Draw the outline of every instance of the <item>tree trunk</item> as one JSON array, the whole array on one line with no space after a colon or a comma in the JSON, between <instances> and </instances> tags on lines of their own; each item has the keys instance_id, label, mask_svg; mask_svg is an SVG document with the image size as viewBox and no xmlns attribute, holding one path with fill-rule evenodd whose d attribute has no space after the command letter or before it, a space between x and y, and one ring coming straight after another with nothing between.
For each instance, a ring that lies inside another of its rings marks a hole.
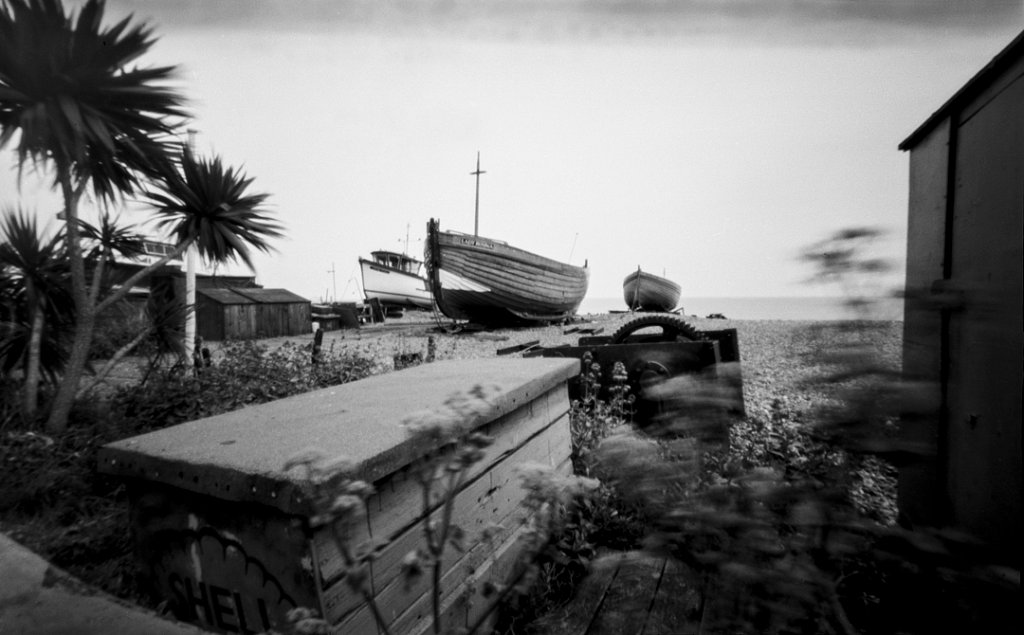
<instances>
[{"instance_id":1,"label":"tree trunk","mask_svg":"<svg viewBox=\"0 0 1024 635\"><path fill-rule=\"evenodd\" d=\"M67 236L66 242L71 273L72 295L76 308L76 325L70 354L47 420L46 429L53 434L66 429L69 415L75 401L85 369L98 315L124 297L133 285L173 258L181 254L195 238L190 238L177 246L172 252L134 274L121 283L121 287L100 301L98 285L90 290L86 280L77 207L86 183L79 183L77 189L71 183L70 170L58 161L57 170L65 201Z\"/></svg>"},{"instance_id":2,"label":"tree trunk","mask_svg":"<svg viewBox=\"0 0 1024 635\"><path fill-rule=\"evenodd\" d=\"M42 335L44 323L44 308L37 304L34 308L31 326L27 361L25 370L23 396L23 415L26 423L31 423L35 419L38 403L38 392L40 380L40 362Z\"/></svg>"},{"instance_id":3,"label":"tree trunk","mask_svg":"<svg viewBox=\"0 0 1024 635\"><path fill-rule=\"evenodd\" d=\"M76 395L76 399L82 399L94 388L106 379L106 378L119 363L147 337L153 331L152 327L148 327L139 333L129 342L117 350L111 358L95 375L91 380L81 387Z\"/></svg>"},{"instance_id":4,"label":"tree trunk","mask_svg":"<svg viewBox=\"0 0 1024 635\"><path fill-rule=\"evenodd\" d=\"M46 430L51 433L59 433L66 429L70 412L86 365L95 323L95 306L90 300L87 287L78 221L78 203L86 183L80 183L77 189L72 185L70 166L66 158L57 158L58 179L64 197L66 220L66 241L72 284L72 295L76 309L76 325L70 354L46 423Z\"/></svg>"}]
</instances>

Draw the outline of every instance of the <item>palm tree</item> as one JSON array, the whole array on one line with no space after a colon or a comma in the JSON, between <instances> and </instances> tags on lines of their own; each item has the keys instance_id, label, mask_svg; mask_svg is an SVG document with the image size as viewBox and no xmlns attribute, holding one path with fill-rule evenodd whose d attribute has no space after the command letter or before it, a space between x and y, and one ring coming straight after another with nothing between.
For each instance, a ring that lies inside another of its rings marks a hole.
<instances>
[{"instance_id":1,"label":"palm tree","mask_svg":"<svg viewBox=\"0 0 1024 635\"><path fill-rule=\"evenodd\" d=\"M104 0L86 0L77 14L66 14L60 0L0 0L0 150L16 138L19 171L26 162L54 168L54 185L64 196L67 250L77 322L65 372L47 421L49 431L63 431L85 368L97 315L122 299L135 284L195 243L201 254L214 261L239 258L251 267L250 248L269 251L267 239L280 236L280 226L269 219L262 207L267 195L248 193L252 180L237 170L225 167L219 158L200 160L181 148L176 136L184 122L183 97L164 83L173 77L173 67L129 68L129 64L149 50L155 41L147 25L133 25L131 16L109 27L103 27ZM156 209L162 227L171 231L178 243L173 251L109 290L103 283L108 257L98 253L88 279L81 239L89 237L78 216L78 203L90 184L98 200L108 205L143 188ZM158 190L142 184L155 180L163 184Z\"/></svg>"},{"instance_id":2,"label":"palm tree","mask_svg":"<svg viewBox=\"0 0 1024 635\"><path fill-rule=\"evenodd\" d=\"M157 187L145 190L145 198L152 205L158 220L156 224L173 238L176 247L161 259L128 277L99 302L97 309L99 313L121 300L134 285L170 260L181 255L187 248L194 245L201 257L210 262L222 263L233 260L240 260L253 270L252 249L269 253L272 248L268 239L282 237L282 226L270 217L264 205L269 194L250 192L253 180L240 170L226 165L218 155L207 159L196 157L188 147L182 146L180 155L175 162L176 167L162 174ZM152 314L150 333L164 333L170 325L179 321L195 307L178 306L173 302ZM124 240L114 241L114 230L109 228L103 232L111 243L124 244Z\"/></svg>"},{"instance_id":3,"label":"palm tree","mask_svg":"<svg viewBox=\"0 0 1024 635\"><path fill-rule=\"evenodd\" d=\"M44 376L52 381L57 377L65 361L64 346L61 335L73 320L73 304L71 300L67 264L60 235L46 239L40 233L35 219L21 210L6 210L0 220L0 276L3 280L0 301L4 304L6 317L0 340L0 369L6 374L19 367L23 373L22 414L28 423L36 417L39 383Z\"/></svg>"},{"instance_id":4,"label":"palm tree","mask_svg":"<svg viewBox=\"0 0 1024 635\"><path fill-rule=\"evenodd\" d=\"M67 367L47 422L49 431L64 430L78 384L84 370L95 324L99 286L87 284L82 248L77 204L90 184L99 201L109 203L136 190L144 177L166 171L170 158L174 133L184 120L183 97L163 83L172 77L173 67L140 68L128 66L155 43L150 27L132 24L131 16L109 27L103 26L104 0L86 0L77 14L67 14L60 0L0 0L0 150L16 139L19 172L28 161L54 170L54 185L63 195L67 245L77 322Z\"/></svg>"},{"instance_id":5,"label":"palm tree","mask_svg":"<svg viewBox=\"0 0 1024 635\"><path fill-rule=\"evenodd\" d=\"M250 249L269 252L271 247L267 239L282 237L282 226L270 218L264 206L268 194L249 192L253 180L240 170L225 165L219 155L206 159L195 156L188 147L183 147L178 169L171 170L162 176L159 189L149 189L145 193L148 202L152 204L159 219L158 226L172 234L179 249L195 244L201 257L211 262L225 262L231 260L241 260L253 270Z\"/></svg>"}]
</instances>

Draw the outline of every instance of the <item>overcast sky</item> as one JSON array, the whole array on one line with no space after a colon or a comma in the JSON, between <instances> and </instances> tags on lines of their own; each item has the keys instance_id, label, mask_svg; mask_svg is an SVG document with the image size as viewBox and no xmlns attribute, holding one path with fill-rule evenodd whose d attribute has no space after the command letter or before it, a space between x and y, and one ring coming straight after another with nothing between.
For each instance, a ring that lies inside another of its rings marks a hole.
<instances>
[{"instance_id":1,"label":"overcast sky","mask_svg":"<svg viewBox=\"0 0 1024 635\"><path fill-rule=\"evenodd\" d=\"M902 269L905 252L909 157L896 146L1024 29L1022 0L697 0L571 1L449 0L393 2L382 0L108 0L109 13L118 18L130 12L154 25L160 40L141 65L180 65L179 87L190 99L199 152L215 152L253 177L288 231L273 255L255 257L257 282L267 287L283 287L316 301L331 295L354 300L359 288L357 258L377 249L405 250L421 256L427 219L439 218L443 229L473 232L475 153L481 152L480 233L540 254L592 268L589 298L619 297L623 277L638 266L678 281L685 297L817 295L829 291L805 284L808 270L796 260L801 248L840 228L870 224L890 232L879 250ZM17 193L11 153L0 156L0 201L51 214L60 206L26 179ZM142 223L146 213L131 210L127 218Z\"/></svg>"}]
</instances>

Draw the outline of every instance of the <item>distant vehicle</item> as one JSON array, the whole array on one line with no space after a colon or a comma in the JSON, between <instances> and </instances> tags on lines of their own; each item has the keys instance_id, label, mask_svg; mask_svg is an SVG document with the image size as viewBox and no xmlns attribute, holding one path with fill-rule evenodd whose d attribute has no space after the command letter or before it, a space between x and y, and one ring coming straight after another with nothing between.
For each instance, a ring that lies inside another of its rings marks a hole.
<instances>
[{"instance_id":1,"label":"distant vehicle","mask_svg":"<svg viewBox=\"0 0 1024 635\"><path fill-rule=\"evenodd\" d=\"M385 307L408 307L424 309L432 309L433 299L426 280L422 274L422 261L401 253L384 250L371 251L371 259L359 258L364 294L367 301L377 299Z\"/></svg>"},{"instance_id":2,"label":"distant vehicle","mask_svg":"<svg viewBox=\"0 0 1024 635\"><path fill-rule=\"evenodd\" d=\"M623 282L623 296L628 308L635 311L653 311L670 312L677 307L681 292L680 286L673 281L643 271L638 267L636 271L626 276Z\"/></svg>"},{"instance_id":3,"label":"distant vehicle","mask_svg":"<svg viewBox=\"0 0 1024 635\"><path fill-rule=\"evenodd\" d=\"M512 246L503 241L452 231L441 231L437 219L428 221L425 260L428 281L438 308L449 318L467 320L483 324L504 324L520 322L549 322L567 319L575 314L586 293L589 282L589 268L559 262Z\"/></svg>"}]
</instances>

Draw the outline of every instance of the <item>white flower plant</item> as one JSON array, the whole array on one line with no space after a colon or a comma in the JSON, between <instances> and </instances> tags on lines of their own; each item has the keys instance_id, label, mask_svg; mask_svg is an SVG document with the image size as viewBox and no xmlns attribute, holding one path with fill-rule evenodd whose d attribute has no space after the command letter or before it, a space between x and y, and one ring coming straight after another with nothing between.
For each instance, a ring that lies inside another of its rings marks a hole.
<instances>
[{"instance_id":1,"label":"white flower plant","mask_svg":"<svg viewBox=\"0 0 1024 635\"><path fill-rule=\"evenodd\" d=\"M401 422L417 445L436 449L414 463L412 472L421 489L422 544L405 555L402 564L402 577L407 590L423 575L429 575L432 606L432 634L466 635L479 632L492 613L515 594L527 593L537 576L539 559L561 531L568 513L581 498L597 488L597 480L559 473L548 465L527 462L518 467L521 483L526 490L524 500L526 529L516 568L508 584L487 584L482 593L495 599L473 625L457 626L445 625L441 609L443 561L447 547L466 552L472 545L463 544L466 533L453 515L455 497L467 483L472 467L484 459L493 439L473 428L491 410L499 387L476 385L467 391L453 394L438 408L412 413ZM285 471L301 469L312 490L315 513L309 520L312 528L328 527L344 564L344 583L366 603L383 635L395 635L376 602L369 583L369 564L384 545L370 543L356 544L354 528L366 515L366 501L375 491L372 485L353 477L354 465L346 458L331 460L311 449L292 458L285 465ZM304 607L289 612L286 633L329 633L329 624L312 609ZM495 524L481 532L480 541L490 541L502 527Z\"/></svg>"}]
</instances>

